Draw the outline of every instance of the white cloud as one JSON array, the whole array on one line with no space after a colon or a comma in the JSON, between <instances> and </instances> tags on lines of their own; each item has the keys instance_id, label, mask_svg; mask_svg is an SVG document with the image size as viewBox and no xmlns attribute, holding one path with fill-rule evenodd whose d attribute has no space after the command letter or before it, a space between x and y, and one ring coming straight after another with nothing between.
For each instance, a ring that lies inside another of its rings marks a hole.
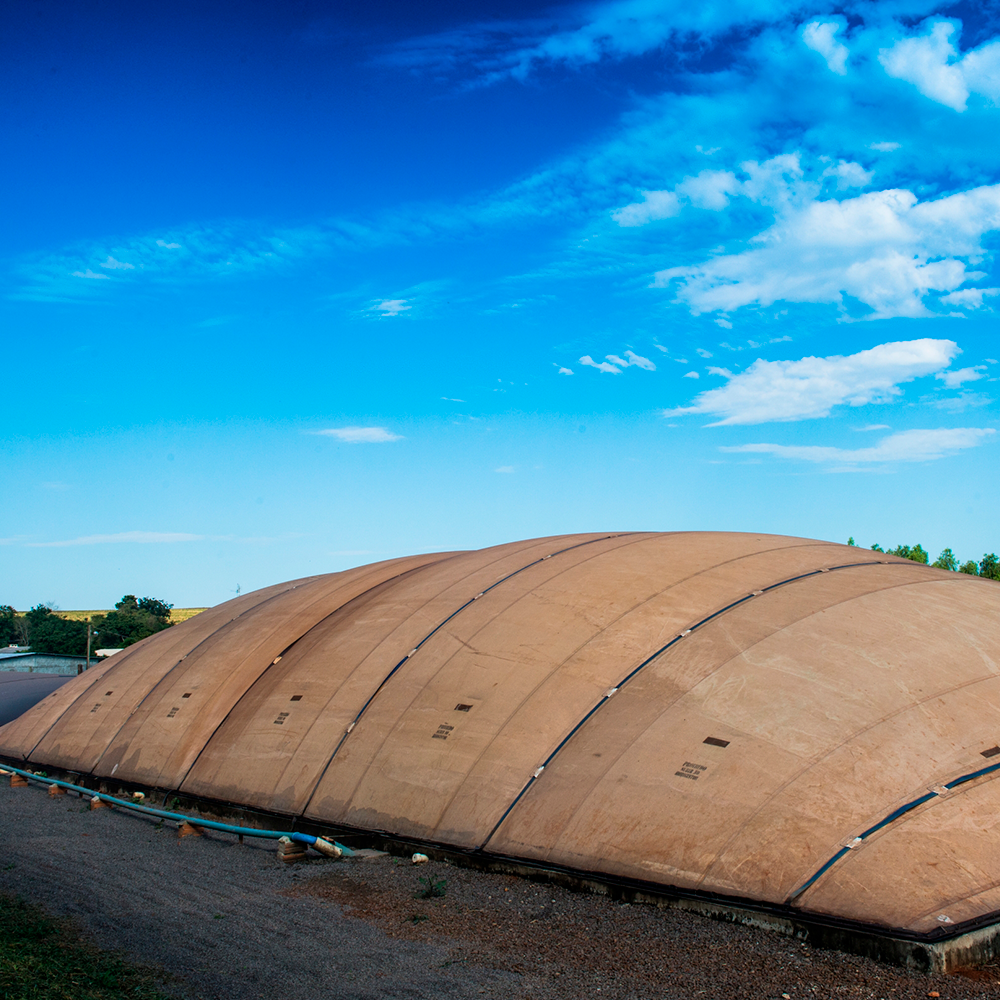
<instances>
[{"instance_id":1,"label":"white cloud","mask_svg":"<svg viewBox=\"0 0 1000 1000\"><path fill-rule=\"evenodd\" d=\"M502 466L493 470L497 473L506 474L511 474L515 472L515 467L511 466Z\"/></svg>"},{"instance_id":2,"label":"white cloud","mask_svg":"<svg viewBox=\"0 0 1000 1000\"><path fill-rule=\"evenodd\" d=\"M394 299L392 300L383 300L371 306L371 310L380 312L384 316L396 316L412 308L405 299Z\"/></svg>"},{"instance_id":3,"label":"white cloud","mask_svg":"<svg viewBox=\"0 0 1000 1000\"><path fill-rule=\"evenodd\" d=\"M874 142L870 144L869 148L876 151L883 152L889 152L894 151L900 148L900 143L889 141L883 141L881 142Z\"/></svg>"},{"instance_id":4,"label":"white cloud","mask_svg":"<svg viewBox=\"0 0 1000 1000\"><path fill-rule=\"evenodd\" d=\"M595 362L593 358L588 355L584 355L579 360L581 364L595 368L604 373L610 373L621 374L621 369L613 364L606 362Z\"/></svg>"},{"instance_id":5,"label":"white cloud","mask_svg":"<svg viewBox=\"0 0 1000 1000\"><path fill-rule=\"evenodd\" d=\"M869 432L879 430L891 429L890 425L886 424L871 424L855 429L863 432Z\"/></svg>"},{"instance_id":6,"label":"white cloud","mask_svg":"<svg viewBox=\"0 0 1000 1000\"><path fill-rule=\"evenodd\" d=\"M719 326L724 329L732 329L733 323L727 319L723 317L717 317L714 322Z\"/></svg>"},{"instance_id":7,"label":"white cloud","mask_svg":"<svg viewBox=\"0 0 1000 1000\"><path fill-rule=\"evenodd\" d=\"M134 270L136 266L130 263L119 261L109 254L106 260L100 264L101 267L114 270Z\"/></svg>"},{"instance_id":8,"label":"white cloud","mask_svg":"<svg viewBox=\"0 0 1000 1000\"><path fill-rule=\"evenodd\" d=\"M626 350L624 357L614 354L606 355L605 362L595 362L591 356L585 355L579 359L582 364L592 367L606 373L621 373L621 369L634 366L649 371L656 371L656 364L648 358L641 356L630 350Z\"/></svg>"},{"instance_id":9,"label":"white cloud","mask_svg":"<svg viewBox=\"0 0 1000 1000\"><path fill-rule=\"evenodd\" d=\"M1000 41L995 40L965 54L959 65L970 91L984 95L995 103L1000 99Z\"/></svg>"},{"instance_id":10,"label":"white cloud","mask_svg":"<svg viewBox=\"0 0 1000 1000\"><path fill-rule=\"evenodd\" d=\"M697 348L696 352L701 358L707 359L713 357L712 352L702 348Z\"/></svg>"},{"instance_id":11,"label":"white cloud","mask_svg":"<svg viewBox=\"0 0 1000 1000\"><path fill-rule=\"evenodd\" d=\"M944 304L966 308L978 308L982 306L984 297L1000 294L1000 288L969 288L950 293L941 297L940 302Z\"/></svg>"},{"instance_id":12,"label":"white cloud","mask_svg":"<svg viewBox=\"0 0 1000 1000\"><path fill-rule=\"evenodd\" d=\"M681 203L677 195L669 191L642 191L643 201L628 205L612 213L612 217L621 227L632 227L644 225L651 221L673 217L681 211Z\"/></svg>"},{"instance_id":13,"label":"white cloud","mask_svg":"<svg viewBox=\"0 0 1000 1000\"><path fill-rule=\"evenodd\" d=\"M849 56L849 49L834 37L843 26L839 21L813 21L803 27L802 32L803 41L809 48L817 52L825 59L830 70L839 75L845 75L847 60Z\"/></svg>"},{"instance_id":14,"label":"white cloud","mask_svg":"<svg viewBox=\"0 0 1000 1000\"><path fill-rule=\"evenodd\" d=\"M704 170L695 176L685 178L675 189L676 195L682 197L696 207L718 211L728 206L730 197L740 191L740 184L735 175L729 171ZM647 196L653 192L646 192ZM660 194L667 192L654 192Z\"/></svg>"},{"instance_id":15,"label":"white cloud","mask_svg":"<svg viewBox=\"0 0 1000 1000\"><path fill-rule=\"evenodd\" d=\"M743 372L735 374L720 368L710 368L711 373L725 376L728 380L726 386L701 392L691 406L664 411L665 416L696 413L720 417L712 426L793 421L827 416L834 406L846 404L854 406L888 401L901 394L898 384L943 370L959 352L957 345L949 340L922 339L913 341L886 343L850 356L808 357L793 361L767 361L759 358Z\"/></svg>"},{"instance_id":16,"label":"white cloud","mask_svg":"<svg viewBox=\"0 0 1000 1000\"><path fill-rule=\"evenodd\" d=\"M90 279L97 279L110 280L108 275L93 272L89 267L85 270L81 271L82 270L73 271L71 276Z\"/></svg>"},{"instance_id":17,"label":"white cloud","mask_svg":"<svg viewBox=\"0 0 1000 1000\"><path fill-rule=\"evenodd\" d=\"M341 428L332 428L309 432L316 435L333 437L345 443L381 443L402 440L402 436L390 433L386 427L367 427L350 426Z\"/></svg>"},{"instance_id":18,"label":"white cloud","mask_svg":"<svg viewBox=\"0 0 1000 1000\"><path fill-rule=\"evenodd\" d=\"M858 449L846 449L818 446L789 446L763 443L719 448L722 452L737 453L764 453L786 458L821 463L833 463L852 465L861 464L928 461L941 458L981 444L996 431L991 428L954 428L948 429L910 430L888 436L873 447Z\"/></svg>"},{"instance_id":19,"label":"white cloud","mask_svg":"<svg viewBox=\"0 0 1000 1000\"><path fill-rule=\"evenodd\" d=\"M159 247L169 249L178 249L182 247L181 243L171 242L167 242L161 239L157 239L155 244Z\"/></svg>"},{"instance_id":20,"label":"white cloud","mask_svg":"<svg viewBox=\"0 0 1000 1000\"><path fill-rule=\"evenodd\" d=\"M945 20L923 22L924 34L900 40L890 48L880 50L879 59L888 75L912 83L924 96L960 112L965 111L970 93L976 92L996 101L1000 96L1000 40L991 41L967 53L960 60L954 43L962 23Z\"/></svg>"},{"instance_id":21,"label":"white cloud","mask_svg":"<svg viewBox=\"0 0 1000 1000\"><path fill-rule=\"evenodd\" d=\"M824 170L822 176L826 178L836 178L836 185L839 191L855 187L866 187L872 181L873 173L865 170L859 163L840 160L836 167L830 167Z\"/></svg>"},{"instance_id":22,"label":"white cloud","mask_svg":"<svg viewBox=\"0 0 1000 1000\"><path fill-rule=\"evenodd\" d=\"M695 371L692 371L685 373L684 378L688 378L699 379L700 377L699 373Z\"/></svg>"},{"instance_id":23,"label":"white cloud","mask_svg":"<svg viewBox=\"0 0 1000 1000\"><path fill-rule=\"evenodd\" d=\"M743 164L750 178L742 183L742 194L776 208L775 223L750 241L757 246L739 253L712 257L697 265L670 268L655 274L653 284L662 288L677 282L677 300L688 305L694 315L710 311L728 312L754 303L765 306L781 301L843 304L846 294L872 309L866 319L932 315L925 300L936 292L955 293L964 282L984 277L982 272L967 269L966 262L977 261L983 255L982 236L1000 227L1000 185L991 185L921 203L911 191L894 189L866 193L853 198L817 200L818 187L802 180L796 158L780 157L762 164ZM960 305L974 307L979 296L969 295Z\"/></svg>"},{"instance_id":24,"label":"white cloud","mask_svg":"<svg viewBox=\"0 0 1000 1000\"><path fill-rule=\"evenodd\" d=\"M656 371L656 365L652 360L639 355L628 349L625 353L630 365L639 367L645 370Z\"/></svg>"},{"instance_id":25,"label":"white cloud","mask_svg":"<svg viewBox=\"0 0 1000 1000\"><path fill-rule=\"evenodd\" d=\"M959 387L966 382L975 381L985 377L984 373L987 369L987 365L977 365L979 366L969 367L952 371L944 371L936 374L935 378L944 382L946 387L950 389Z\"/></svg>"},{"instance_id":26,"label":"white cloud","mask_svg":"<svg viewBox=\"0 0 1000 1000\"><path fill-rule=\"evenodd\" d=\"M625 358L615 355L606 355L607 360L616 365L623 367L635 366L645 370L656 371L656 364L651 360L637 354L631 350L625 350Z\"/></svg>"},{"instance_id":27,"label":"white cloud","mask_svg":"<svg viewBox=\"0 0 1000 1000\"><path fill-rule=\"evenodd\" d=\"M186 533L173 533L138 531L130 531L113 534L103 534L80 537L68 540L36 543L27 543L28 547L62 547L86 545L128 543L151 544L187 542L203 540L206 536Z\"/></svg>"},{"instance_id":28,"label":"white cloud","mask_svg":"<svg viewBox=\"0 0 1000 1000\"><path fill-rule=\"evenodd\" d=\"M957 54L951 39L956 29L953 23L946 21L939 21L932 24L929 33L925 36L905 39L898 42L891 48L880 50L879 60L889 75L915 84L920 92L931 99L960 111L964 111L969 93L960 68L948 62Z\"/></svg>"},{"instance_id":29,"label":"white cloud","mask_svg":"<svg viewBox=\"0 0 1000 1000\"><path fill-rule=\"evenodd\" d=\"M557 368L557 373L563 375L572 375L574 374L572 370L568 368L563 366L555 365Z\"/></svg>"}]
</instances>

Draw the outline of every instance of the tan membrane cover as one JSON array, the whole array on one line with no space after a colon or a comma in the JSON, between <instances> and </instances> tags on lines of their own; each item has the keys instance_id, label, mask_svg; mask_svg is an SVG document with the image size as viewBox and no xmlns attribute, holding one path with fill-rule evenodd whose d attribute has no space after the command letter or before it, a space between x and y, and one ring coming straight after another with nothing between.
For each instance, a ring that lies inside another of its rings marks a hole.
<instances>
[{"instance_id":1,"label":"tan membrane cover","mask_svg":"<svg viewBox=\"0 0 1000 1000\"><path fill-rule=\"evenodd\" d=\"M1000 762L1000 585L864 550L807 539L736 533L617 533L535 539L472 552L423 555L301 580L242 596L135 645L67 684L0 731L0 753L12 758L310 819L674 886L800 907L805 910L927 933L1000 910L1000 770L960 780Z\"/></svg>"}]
</instances>

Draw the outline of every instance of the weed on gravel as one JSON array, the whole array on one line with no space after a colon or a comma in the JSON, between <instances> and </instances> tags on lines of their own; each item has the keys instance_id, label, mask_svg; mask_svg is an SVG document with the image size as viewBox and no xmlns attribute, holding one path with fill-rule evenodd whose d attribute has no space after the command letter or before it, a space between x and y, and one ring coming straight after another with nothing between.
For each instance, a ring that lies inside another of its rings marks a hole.
<instances>
[{"instance_id":1,"label":"weed on gravel","mask_svg":"<svg viewBox=\"0 0 1000 1000\"><path fill-rule=\"evenodd\" d=\"M5 1000L118 1000L126 996L140 1000L168 1000L158 987L163 977L125 962L86 943L68 923L51 919L40 910L15 897L0 895L0 999Z\"/></svg>"}]
</instances>

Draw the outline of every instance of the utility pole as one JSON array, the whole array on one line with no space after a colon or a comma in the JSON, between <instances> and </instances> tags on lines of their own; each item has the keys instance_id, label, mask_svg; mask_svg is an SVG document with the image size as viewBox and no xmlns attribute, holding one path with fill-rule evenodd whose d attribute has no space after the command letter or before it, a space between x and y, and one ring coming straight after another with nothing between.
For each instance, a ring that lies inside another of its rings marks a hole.
<instances>
[{"instance_id":1,"label":"utility pole","mask_svg":"<svg viewBox=\"0 0 1000 1000\"><path fill-rule=\"evenodd\" d=\"M87 662L86 669L89 670L91 657L91 645L92 629L91 620L88 616L87 621L88 626L87 639Z\"/></svg>"}]
</instances>

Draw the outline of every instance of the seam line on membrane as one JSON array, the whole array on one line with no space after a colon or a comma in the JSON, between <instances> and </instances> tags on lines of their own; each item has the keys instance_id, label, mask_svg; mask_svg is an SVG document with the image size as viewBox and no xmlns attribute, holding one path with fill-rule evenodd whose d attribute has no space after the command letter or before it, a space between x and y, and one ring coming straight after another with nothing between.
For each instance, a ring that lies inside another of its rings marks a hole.
<instances>
[{"instance_id":1,"label":"seam line on membrane","mask_svg":"<svg viewBox=\"0 0 1000 1000\"><path fill-rule=\"evenodd\" d=\"M265 604L276 597L295 589L303 583L299 583L252 606L220 625L211 633L180 657L177 661L142 698L115 733L93 765L96 768L112 743L120 733L123 727L161 682L188 656L214 635L250 611ZM126 661L127 655L106 673L97 678L67 706L59 716L47 729L24 758L26 762L67 712L79 702L83 695L99 682L103 680L113 671L118 671ZM305 582L314 578L306 578Z\"/></svg>"},{"instance_id":2,"label":"seam line on membrane","mask_svg":"<svg viewBox=\"0 0 1000 1000\"><path fill-rule=\"evenodd\" d=\"M258 609L304 585L300 583L295 585L251 606L223 623L181 656L146 693L126 717L95 761L89 773L93 774L109 750L130 720L186 659L221 632L252 611Z\"/></svg>"},{"instance_id":3,"label":"seam line on membrane","mask_svg":"<svg viewBox=\"0 0 1000 1000\"><path fill-rule=\"evenodd\" d=\"M347 738L378 695L406 662L412 657L439 631L449 622L471 605L502 584L523 572L553 557L587 545L620 537L627 537L634 532L621 532L586 540L545 555L511 572L466 601L444 619L422 639L395 665L379 684L344 731L318 778L302 811L303 816L308 809L330 766L342 747Z\"/></svg>"},{"instance_id":4,"label":"seam line on membrane","mask_svg":"<svg viewBox=\"0 0 1000 1000\"><path fill-rule=\"evenodd\" d=\"M292 648L332 617L338 614L355 602L364 598L380 587L397 581L428 566L434 566L452 557L441 559L402 571L367 588L326 615L287 645L277 657L263 669L234 703L203 744L191 765L177 783L177 790L181 789L210 743L232 714L257 684Z\"/></svg>"},{"instance_id":5,"label":"seam line on membrane","mask_svg":"<svg viewBox=\"0 0 1000 1000\"><path fill-rule=\"evenodd\" d=\"M788 903L792 903L800 897L823 875L852 850L860 846L868 837L891 824L917 807L933 799L942 797L957 786L994 772L1000 770L1000 762L963 775L941 786L941 790L933 790L899 807L881 820L854 838L849 845L841 848L808 879L786 899Z\"/></svg>"},{"instance_id":6,"label":"seam line on membrane","mask_svg":"<svg viewBox=\"0 0 1000 1000\"><path fill-rule=\"evenodd\" d=\"M676 635L668 642L634 668L599 700L566 735L532 775L509 805L477 849L483 851L512 811L552 761L573 737L600 708L619 690L647 666L687 636L725 613L757 597L789 584L824 573L845 569L883 565L913 566L924 565L910 561L906 563L889 563L883 559L863 562L837 565L802 573L749 593L707 616Z\"/></svg>"}]
</instances>

